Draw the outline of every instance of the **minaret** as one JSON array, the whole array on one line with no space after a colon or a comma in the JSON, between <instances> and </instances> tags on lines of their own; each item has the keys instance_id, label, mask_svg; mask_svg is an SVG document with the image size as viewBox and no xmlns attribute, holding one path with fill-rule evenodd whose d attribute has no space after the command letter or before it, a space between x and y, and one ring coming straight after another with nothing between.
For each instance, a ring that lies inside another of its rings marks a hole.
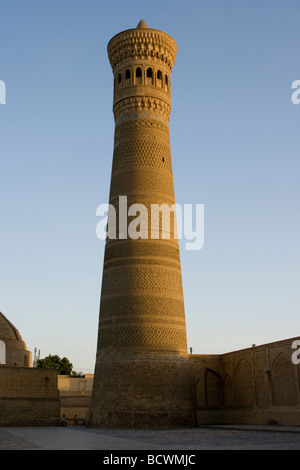
<instances>
[{"instance_id":1,"label":"minaret","mask_svg":"<svg viewBox=\"0 0 300 470\"><path fill-rule=\"evenodd\" d=\"M194 424L191 387L189 376L185 318L179 247L172 224L169 238L160 230L159 236L153 229L152 204L173 206L175 202L170 145L169 122L171 107L171 88L170 77L177 50L176 42L166 33L149 28L142 19L137 27L117 34L108 42L108 54L114 77L114 91L113 110L115 122L114 148L109 203L115 208L118 221L125 202L128 208L137 203L147 209L147 215L136 212L136 216L140 215L140 228L148 223L148 230L141 230L139 237L130 237L126 232L131 222L136 220L131 211L124 229L124 221L117 225L116 236L111 236L110 214L108 218L108 236L106 240L100 308L98 342L93 391L88 420L88 426L109 427L151 427L188 426Z\"/></svg>"}]
</instances>

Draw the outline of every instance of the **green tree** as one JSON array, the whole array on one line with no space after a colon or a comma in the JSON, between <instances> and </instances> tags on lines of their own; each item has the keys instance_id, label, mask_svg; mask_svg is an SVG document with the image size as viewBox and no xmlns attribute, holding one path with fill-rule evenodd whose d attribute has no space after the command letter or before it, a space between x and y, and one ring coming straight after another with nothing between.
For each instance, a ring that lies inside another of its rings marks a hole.
<instances>
[{"instance_id":1,"label":"green tree","mask_svg":"<svg viewBox=\"0 0 300 470\"><path fill-rule=\"evenodd\" d=\"M65 357L61 358L57 355L51 355L51 354L42 359L38 360L37 363L37 368L54 369L56 369L60 375L71 375L72 373L73 366L71 362Z\"/></svg>"}]
</instances>

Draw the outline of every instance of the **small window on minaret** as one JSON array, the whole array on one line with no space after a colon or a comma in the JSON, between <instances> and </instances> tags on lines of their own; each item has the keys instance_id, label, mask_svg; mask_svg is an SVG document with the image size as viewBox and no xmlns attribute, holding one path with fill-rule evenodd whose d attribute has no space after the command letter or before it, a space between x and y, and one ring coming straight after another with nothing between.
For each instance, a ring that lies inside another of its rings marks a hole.
<instances>
[{"instance_id":1,"label":"small window on minaret","mask_svg":"<svg viewBox=\"0 0 300 470\"><path fill-rule=\"evenodd\" d=\"M165 76L165 91L168 91L169 87L169 83L167 73Z\"/></svg>"},{"instance_id":2,"label":"small window on minaret","mask_svg":"<svg viewBox=\"0 0 300 470\"><path fill-rule=\"evenodd\" d=\"M125 76L126 80L129 79L130 79L131 74L129 69L126 69Z\"/></svg>"},{"instance_id":3,"label":"small window on minaret","mask_svg":"<svg viewBox=\"0 0 300 470\"><path fill-rule=\"evenodd\" d=\"M147 84L150 85L148 84L152 85L153 83L153 73L152 68L149 67L147 70L146 74L147 80Z\"/></svg>"},{"instance_id":4,"label":"small window on minaret","mask_svg":"<svg viewBox=\"0 0 300 470\"><path fill-rule=\"evenodd\" d=\"M122 78L120 72L118 75L118 82L120 85Z\"/></svg>"},{"instance_id":5,"label":"small window on minaret","mask_svg":"<svg viewBox=\"0 0 300 470\"><path fill-rule=\"evenodd\" d=\"M142 70L139 66L136 70L136 82L137 84L141 84L142 82Z\"/></svg>"},{"instance_id":6,"label":"small window on minaret","mask_svg":"<svg viewBox=\"0 0 300 470\"><path fill-rule=\"evenodd\" d=\"M161 87L162 85L162 74L161 70L158 70L157 73L157 85Z\"/></svg>"}]
</instances>

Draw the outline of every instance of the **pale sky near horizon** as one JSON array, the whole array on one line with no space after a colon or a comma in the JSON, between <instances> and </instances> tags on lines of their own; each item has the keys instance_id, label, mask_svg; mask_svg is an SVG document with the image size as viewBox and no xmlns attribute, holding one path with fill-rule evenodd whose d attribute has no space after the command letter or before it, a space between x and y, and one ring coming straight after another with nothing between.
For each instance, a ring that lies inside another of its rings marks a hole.
<instances>
[{"instance_id":1,"label":"pale sky near horizon","mask_svg":"<svg viewBox=\"0 0 300 470\"><path fill-rule=\"evenodd\" d=\"M104 243L96 237L97 205L108 202L113 146L114 123L112 111L113 76L107 56L107 43L118 32L135 27L142 17L150 28L163 30L176 40L178 51L172 75L171 145L176 201L180 204L205 204L205 242L201 251L187 251L180 243L188 341L188 347L199 353L222 353L299 335L300 204L299 175L300 106L292 103L292 82L300 79L299 45L300 41L300 3L296 0L228 0L141 2L137 1L63 0L1 0L1 46L0 79L6 83L6 105L0 105L0 177L1 181L0 282L0 310L17 327L30 350L40 349L42 358L51 353L69 357L76 371L93 372L96 348Z\"/></svg>"}]
</instances>

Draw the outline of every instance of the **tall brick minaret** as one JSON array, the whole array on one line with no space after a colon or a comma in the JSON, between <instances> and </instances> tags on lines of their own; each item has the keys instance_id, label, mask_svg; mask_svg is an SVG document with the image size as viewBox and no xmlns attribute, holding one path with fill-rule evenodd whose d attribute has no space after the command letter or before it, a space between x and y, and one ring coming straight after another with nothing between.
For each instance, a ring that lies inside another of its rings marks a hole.
<instances>
[{"instance_id":1,"label":"tall brick minaret","mask_svg":"<svg viewBox=\"0 0 300 470\"><path fill-rule=\"evenodd\" d=\"M115 121L114 149L109 203L115 207L118 221L121 209L120 204L127 203L127 208L137 203L147 209L147 215L139 213L149 225L147 231L141 229L140 237L130 237L124 228L124 222L117 224L116 236L106 240L101 297L98 340L93 392L87 425L103 427L156 427L193 425L193 413L192 396L189 376L185 318L180 259L178 242L172 228L169 237L151 230L154 224L151 210L152 204L175 204L169 132L169 122L171 107L171 88L170 77L177 50L176 42L166 33L149 28L142 19L136 28L123 31L112 38L108 44L108 54L114 77L114 94L113 109ZM134 219L132 212L127 221L126 230ZM108 234L112 230L108 218Z\"/></svg>"}]
</instances>

